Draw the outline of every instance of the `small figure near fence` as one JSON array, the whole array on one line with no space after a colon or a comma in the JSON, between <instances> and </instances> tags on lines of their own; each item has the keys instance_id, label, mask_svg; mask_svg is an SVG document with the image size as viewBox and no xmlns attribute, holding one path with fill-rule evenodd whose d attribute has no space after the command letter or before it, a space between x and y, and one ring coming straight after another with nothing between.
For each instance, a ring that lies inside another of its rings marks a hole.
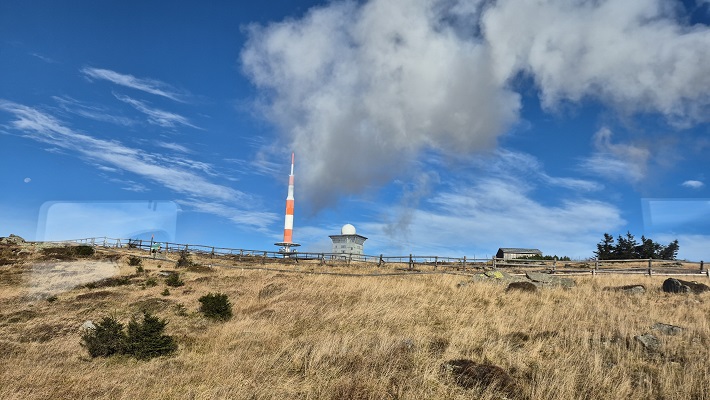
<instances>
[{"instance_id":1,"label":"small figure near fence","mask_svg":"<svg viewBox=\"0 0 710 400\"><path fill-rule=\"evenodd\" d=\"M150 251L154 259L156 256L156 254L160 252L161 248L161 244L159 243L153 243L151 246Z\"/></svg>"}]
</instances>

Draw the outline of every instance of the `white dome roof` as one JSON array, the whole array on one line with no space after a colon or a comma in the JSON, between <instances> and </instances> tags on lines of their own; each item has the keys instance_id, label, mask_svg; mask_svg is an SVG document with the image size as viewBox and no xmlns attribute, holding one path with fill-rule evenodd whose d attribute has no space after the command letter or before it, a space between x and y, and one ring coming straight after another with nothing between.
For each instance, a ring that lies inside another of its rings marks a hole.
<instances>
[{"instance_id":1,"label":"white dome roof","mask_svg":"<svg viewBox=\"0 0 710 400\"><path fill-rule=\"evenodd\" d=\"M345 224L341 229L341 235L354 235L356 234L356 230L354 226L351 224Z\"/></svg>"}]
</instances>

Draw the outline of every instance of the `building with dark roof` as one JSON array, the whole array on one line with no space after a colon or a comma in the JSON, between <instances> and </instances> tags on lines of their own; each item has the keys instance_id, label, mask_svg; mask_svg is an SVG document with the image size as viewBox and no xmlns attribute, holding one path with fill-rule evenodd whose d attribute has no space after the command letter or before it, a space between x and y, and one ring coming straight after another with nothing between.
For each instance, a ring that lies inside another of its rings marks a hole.
<instances>
[{"instance_id":1,"label":"building with dark roof","mask_svg":"<svg viewBox=\"0 0 710 400\"><path fill-rule=\"evenodd\" d=\"M499 248L496 254L496 258L501 259L508 260L533 256L542 256L543 253L537 249L515 248Z\"/></svg>"}]
</instances>

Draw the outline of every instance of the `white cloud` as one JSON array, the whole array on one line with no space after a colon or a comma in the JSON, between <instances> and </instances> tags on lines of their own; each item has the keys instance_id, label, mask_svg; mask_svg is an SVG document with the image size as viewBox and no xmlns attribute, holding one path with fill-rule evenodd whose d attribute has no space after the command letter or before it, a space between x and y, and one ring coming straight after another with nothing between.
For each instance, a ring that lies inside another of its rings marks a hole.
<instances>
[{"instance_id":1,"label":"white cloud","mask_svg":"<svg viewBox=\"0 0 710 400\"><path fill-rule=\"evenodd\" d=\"M649 149L641 146L626 144L618 144L612 143L611 139L613 134L608 128L603 128L595 133L593 140L596 152L582 162L581 168L586 171L594 173L610 179L625 180L632 182L636 182L640 181L646 177L649 162L651 157L651 153Z\"/></svg>"},{"instance_id":2,"label":"white cloud","mask_svg":"<svg viewBox=\"0 0 710 400\"><path fill-rule=\"evenodd\" d=\"M201 129L194 125L185 117L171 112L149 107L145 102L131 98L130 97L117 94L114 94L117 99L126 103L148 116L148 122L152 124L164 127L173 128L179 125L187 126L192 128Z\"/></svg>"},{"instance_id":3,"label":"white cloud","mask_svg":"<svg viewBox=\"0 0 710 400\"><path fill-rule=\"evenodd\" d=\"M540 182L550 186L558 187L575 191L588 192L601 190L604 186L597 182L576 178L551 176L545 171L544 166L537 158L527 153L513 151L501 148L499 148L488 157L478 157L474 162L479 168L499 176L508 176L512 175L518 178L524 177L535 182Z\"/></svg>"},{"instance_id":4,"label":"white cloud","mask_svg":"<svg viewBox=\"0 0 710 400\"><path fill-rule=\"evenodd\" d=\"M386 182L408 167L420 151L430 148L462 153L495 146L496 137L518 118L520 100L518 95L496 84L487 46L479 41L462 39L440 19L449 10L438 10L439 6L412 0L397 1L372 1L360 6L350 2L340 2L313 9L302 20L292 20L263 27L251 26L249 42L241 55L244 71L257 86L269 94L266 106L268 117L283 128L297 154L309 154L299 166L302 193L320 206L338 196L360 191L374 183Z\"/></svg>"},{"instance_id":5,"label":"white cloud","mask_svg":"<svg viewBox=\"0 0 710 400\"><path fill-rule=\"evenodd\" d=\"M270 232L268 226L278 221L282 217L270 212L262 212L253 210L246 212L242 209L215 202L205 201L201 199L189 198L184 200L178 200L177 203L191 208L196 211L216 215L225 218L238 225L247 225L255 228L261 233Z\"/></svg>"},{"instance_id":6,"label":"white cloud","mask_svg":"<svg viewBox=\"0 0 710 400\"><path fill-rule=\"evenodd\" d=\"M531 198L533 187L523 180L488 178L447 191L440 191L424 204L412 212L412 220L407 229L392 234L388 230L387 221L362 223L358 225L359 232L369 237L372 243L379 243L380 251L390 253L402 252L419 254L473 256L481 257L494 254L498 247L526 247L539 248L547 254L565 255L580 258L591 257L595 246L603 232L613 230L625 224L619 209L608 203L590 199L563 200L556 204L545 204ZM382 214L391 215L397 211L389 209Z\"/></svg>"},{"instance_id":7,"label":"white cloud","mask_svg":"<svg viewBox=\"0 0 710 400\"><path fill-rule=\"evenodd\" d=\"M693 189L699 189L705 186L703 182L696 180L687 180L681 184L682 186Z\"/></svg>"},{"instance_id":8,"label":"white cloud","mask_svg":"<svg viewBox=\"0 0 710 400\"><path fill-rule=\"evenodd\" d=\"M183 153L192 153L192 151L186 147L182 145L176 143L168 142L154 142L154 144L158 146L166 149L175 151Z\"/></svg>"},{"instance_id":9,"label":"white cloud","mask_svg":"<svg viewBox=\"0 0 710 400\"><path fill-rule=\"evenodd\" d=\"M496 139L519 120L520 95L512 91L521 75L533 78L546 111L589 99L599 101L621 113L659 113L675 124L690 124L708 119L710 79L706 66L710 64L710 29L703 25L688 26L679 10L682 5L663 0L614 1L544 0L535 2L466 0L371 0L364 2L333 2L310 10L303 18L249 28L249 40L241 55L244 72L261 91L264 114L282 129L292 149L310 156L300 165L302 193L324 205L336 197L362 191L401 176L420 154L434 150L442 153L471 154L495 146ZM644 177L648 156L643 147L613 144L598 133L601 149L586 163L604 176L623 174L626 180L637 181ZM556 179L548 184L595 191L598 185L570 179ZM631 162L620 154L632 155Z\"/></svg>"},{"instance_id":10,"label":"white cloud","mask_svg":"<svg viewBox=\"0 0 710 400\"><path fill-rule=\"evenodd\" d=\"M498 80L503 83L521 71L533 77L540 90L543 106L554 109L562 100L576 102L586 98L596 98L625 111L646 111L659 112L671 119L688 120L706 120L709 100L710 78L705 67L710 63L710 54L703 50L710 46L710 28L700 25L690 26L683 22L682 5L676 2L660 0L615 1L549 0L526 2L503 0L488 8L482 20L483 32L492 49Z\"/></svg>"},{"instance_id":11,"label":"white cloud","mask_svg":"<svg viewBox=\"0 0 710 400\"><path fill-rule=\"evenodd\" d=\"M170 99L179 102L185 102L186 93L181 93L169 84L154 79L142 78L137 78L128 74L123 74L110 70L97 68L85 67L80 70L86 77L96 79L103 79L118 85L131 88Z\"/></svg>"},{"instance_id":12,"label":"white cloud","mask_svg":"<svg viewBox=\"0 0 710 400\"><path fill-rule=\"evenodd\" d=\"M109 110L102 106L93 105L87 104L67 96L53 96L52 98L56 101L63 110L86 118L116 124L116 125L129 126L133 125L135 121L129 118L115 115Z\"/></svg>"},{"instance_id":13,"label":"white cloud","mask_svg":"<svg viewBox=\"0 0 710 400\"><path fill-rule=\"evenodd\" d=\"M53 146L64 151L76 153L93 164L99 164L105 172L114 170L130 172L179 193L202 202L250 204L253 200L249 195L226 186L212 183L197 172L213 174L211 166L205 163L184 158L176 159L128 147L118 142L99 139L77 132L66 126L52 116L37 109L8 101L0 100L0 109L13 114L16 119L10 124L16 129L22 131L28 138ZM247 209L235 209L245 214L242 221L262 227L272 222L268 217L270 213L255 213ZM128 185L126 189L140 189L139 185Z\"/></svg>"}]
</instances>

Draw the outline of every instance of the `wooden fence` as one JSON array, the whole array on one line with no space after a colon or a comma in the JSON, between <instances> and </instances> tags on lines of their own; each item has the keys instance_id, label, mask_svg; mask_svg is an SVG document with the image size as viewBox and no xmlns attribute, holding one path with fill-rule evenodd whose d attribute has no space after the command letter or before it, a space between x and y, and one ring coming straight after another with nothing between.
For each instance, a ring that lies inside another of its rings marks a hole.
<instances>
[{"instance_id":1,"label":"wooden fence","mask_svg":"<svg viewBox=\"0 0 710 400\"><path fill-rule=\"evenodd\" d=\"M285 253L274 251L228 248L203 245L163 242L135 239L123 239L103 237L97 237L53 242L49 243L75 243L114 248L133 248L150 252L154 249L153 257L167 258L170 253L188 252L210 257L228 258L238 262L247 261L262 263L314 261L322 265L375 265L379 267L387 266L410 271L418 271L423 268L429 268L435 271L441 269L455 269L459 271L470 271L499 268L514 271L543 270L558 274L578 275L583 274L634 274L696 276L710 278L710 270L705 266L704 261L694 262L651 259L619 260L598 260L594 259L570 261L546 260L530 260L526 259L508 260L496 258L486 259L461 257L423 256L412 255L398 256L371 255L332 253L299 252Z\"/></svg>"}]
</instances>

